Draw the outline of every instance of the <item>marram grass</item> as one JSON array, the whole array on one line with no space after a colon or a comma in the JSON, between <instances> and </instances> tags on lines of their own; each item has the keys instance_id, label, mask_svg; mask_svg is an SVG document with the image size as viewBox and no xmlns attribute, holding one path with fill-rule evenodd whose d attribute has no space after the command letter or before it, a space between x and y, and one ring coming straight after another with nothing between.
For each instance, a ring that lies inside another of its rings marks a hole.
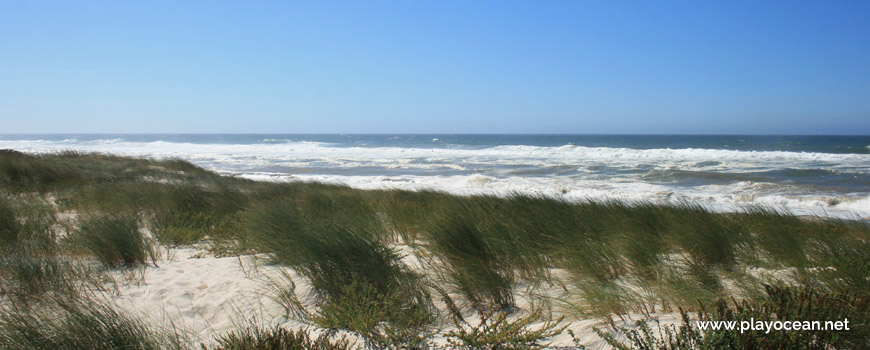
<instances>
[{"instance_id":1,"label":"marram grass","mask_svg":"<svg viewBox=\"0 0 870 350\"><path fill-rule=\"evenodd\" d=\"M866 298L870 281L870 225L866 222L795 216L780 210L754 207L741 212L717 213L691 202L668 205L606 201L569 202L538 196L453 196L438 192L364 191L341 186L312 183L261 183L217 175L180 160L151 160L72 152L38 155L0 151L0 242L4 298L17 291L35 295L84 277L65 264L83 261L82 253L112 268L154 263L153 244L180 245L207 240L227 248L227 254L265 253L309 280L315 288L318 307L307 311L307 320L322 327L351 330L365 336L373 347L402 343L420 346L442 320L432 305L441 302L481 314L512 311L518 300L547 288L564 286L566 304L576 305L566 321L591 316L607 320L630 313L670 312L699 309L699 300L705 305L733 297L762 302L773 297L763 291L765 284L812 288L821 292ZM40 310L23 308L18 318L7 315L5 327L37 323ZM401 246L412 247L423 269L407 267ZM65 231L55 217L57 212L75 213L76 218ZM135 324L122 322L115 324L139 332ZM762 270L776 273L755 276Z\"/></svg>"},{"instance_id":2,"label":"marram grass","mask_svg":"<svg viewBox=\"0 0 870 350\"><path fill-rule=\"evenodd\" d=\"M136 213L102 214L91 214L83 218L78 229L71 238L91 253L97 260L109 267L128 267L155 262L155 252L150 238L141 231Z\"/></svg>"}]
</instances>

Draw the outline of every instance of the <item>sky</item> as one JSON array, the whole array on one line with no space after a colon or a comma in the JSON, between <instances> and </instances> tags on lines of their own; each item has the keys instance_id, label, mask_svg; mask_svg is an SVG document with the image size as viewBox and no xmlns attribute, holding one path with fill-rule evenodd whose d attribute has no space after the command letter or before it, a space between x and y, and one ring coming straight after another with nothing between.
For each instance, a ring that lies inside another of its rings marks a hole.
<instances>
[{"instance_id":1,"label":"sky","mask_svg":"<svg viewBox=\"0 0 870 350\"><path fill-rule=\"evenodd\" d=\"M854 1L273 1L4 1L0 2L0 133L453 133L706 134L870 134L870 1Z\"/></svg>"}]
</instances>

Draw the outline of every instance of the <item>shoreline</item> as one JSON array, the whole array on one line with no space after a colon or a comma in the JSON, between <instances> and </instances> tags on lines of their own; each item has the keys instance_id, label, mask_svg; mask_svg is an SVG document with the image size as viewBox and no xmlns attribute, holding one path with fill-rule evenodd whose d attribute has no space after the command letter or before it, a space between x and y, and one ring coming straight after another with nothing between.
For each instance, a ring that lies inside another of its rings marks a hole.
<instances>
[{"instance_id":1,"label":"shoreline","mask_svg":"<svg viewBox=\"0 0 870 350\"><path fill-rule=\"evenodd\" d=\"M263 137L252 135L201 135L188 140L182 135L116 135L108 139L97 134L89 138L22 140L2 140L0 146L34 152L55 152L68 149L161 159L183 158L207 169L225 174L241 174L254 179L287 178L346 184L354 188L373 189L439 190L455 194L495 194L519 193L563 197L571 201L602 198L635 201L703 203L715 211L734 211L737 207L758 205L790 210L799 215L817 215L852 219L870 217L870 194L867 189L870 154L862 153L869 140L859 137L846 137L848 146L823 142L826 138L793 139L771 136L748 137L734 136L725 138L676 136L665 138L637 135L582 142L588 136L573 136L581 147L551 136L480 139L470 136L442 137L439 141L408 135L310 135ZM857 144L862 148L854 153L836 153L841 149L854 149ZM726 146L737 147L746 143L757 146L738 150Z\"/></svg>"}]
</instances>

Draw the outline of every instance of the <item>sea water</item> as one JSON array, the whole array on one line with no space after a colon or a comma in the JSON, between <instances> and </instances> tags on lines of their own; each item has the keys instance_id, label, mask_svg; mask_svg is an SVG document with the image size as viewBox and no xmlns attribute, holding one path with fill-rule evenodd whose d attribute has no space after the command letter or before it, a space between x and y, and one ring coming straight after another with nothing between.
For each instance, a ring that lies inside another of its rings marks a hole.
<instances>
[{"instance_id":1,"label":"sea water","mask_svg":"<svg viewBox=\"0 0 870 350\"><path fill-rule=\"evenodd\" d=\"M342 184L365 189L439 190L457 194L482 194L505 195L516 193L550 196L572 201L587 200L648 201L670 203L685 201L704 205L715 210L736 210L748 206L763 205L797 213L853 218L870 218L870 136L644 135L491 135L331 134L327 135L205 134L0 135L0 148L36 153L72 150L158 158L177 157L220 173L267 181L315 181Z\"/></svg>"}]
</instances>

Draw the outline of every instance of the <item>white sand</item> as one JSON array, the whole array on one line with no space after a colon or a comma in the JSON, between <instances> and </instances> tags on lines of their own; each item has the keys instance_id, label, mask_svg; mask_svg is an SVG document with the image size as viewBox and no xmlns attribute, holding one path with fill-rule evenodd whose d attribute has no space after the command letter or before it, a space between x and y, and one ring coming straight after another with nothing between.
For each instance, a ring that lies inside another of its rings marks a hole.
<instances>
[{"instance_id":1,"label":"white sand","mask_svg":"<svg viewBox=\"0 0 870 350\"><path fill-rule=\"evenodd\" d=\"M293 329L304 327L301 323L285 318L284 308L272 299L266 287L270 276L277 276L283 268L276 266L260 266L264 261L256 256L228 257L219 258L196 248L187 247L162 251L165 259L158 263L159 267L148 267L131 277L129 272L115 272L115 280L124 281L114 300L119 306L144 317L159 327L175 327L185 332L197 343L211 341L216 335L231 331L253 319L262 325L280 325ZM293 275L301 294L305 293L307 282L289 271Z\"/></svg>"},{"instance_id":2,"label":"white sand","mask_svg":"<svg viewBox=\"0 0 870 350\"><path fill-rule=\"evenodd\" d=\"M162 251L164 256L158 267L146 267L132 279L129 272L115 272L116 281L122 281L114 300L120 307L140 316L161 327L175 327L187 333L195 343L210 342L216 335L233 330L239 324L245 324L246 320L255 319L262 325L278 325L290 329L306 328L316 332L311 326L286 318L284 308L270 298L267 285L270 276L276 276L281 273L283 268L266 264L265 259L251 256L217 258L197 248L186 247ZM605 349L609 348L593 331L593 327L608 328L599 320L572 320L569 327L581 342L591 349ZM568 347L575 345L567 331L551 340L553 346ZM305 279L287 270L293 276L300 298L304 297L309 288ZM664 324L679 323L679 316L674 314L655 314ZM410 253L405 259L410 266L419 267L419 261ZM616 322L617 326L632 327L635 321L628 319ZM443 346L445 339L437 335L432 342ZM521 299L517 301L521 308L528 305L528 300ZM362 344L361 340L342 333L357 344ZM551 292L562 291L561 287L553 287ZM631 315L635 319L640 319L641 315ZM303 300L311 308L311 302Z\"/></svg>"}]
</instances>

